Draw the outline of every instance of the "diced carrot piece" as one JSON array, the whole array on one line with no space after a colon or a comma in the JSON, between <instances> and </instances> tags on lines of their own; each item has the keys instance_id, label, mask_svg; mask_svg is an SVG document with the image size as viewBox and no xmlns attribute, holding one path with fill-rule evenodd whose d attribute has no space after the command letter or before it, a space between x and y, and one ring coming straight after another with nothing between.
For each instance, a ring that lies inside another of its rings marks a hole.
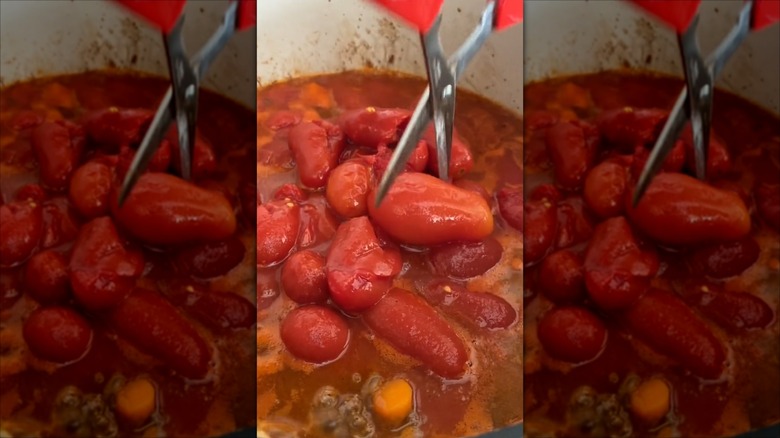
<instances>
[{"instance_id":1,"label":"diced carrot piece","mask_svg":"<svg viewBox=\"0 0 780 438\"><path fill-rule=\"evenodd\" d=\"M306 105L322 108L328 108L333 106L333 100L331 91L315 83L309 83L302 87L300 96L302 100Z\"/></svg>"},{"instance_id":2,"label":"diced carrot piece","mask_svg":"<svg viewBox=\"0 0 780 438\"><path fill-rule=\"evenodd\" d=\"M134 425L143 425L154 411L156 404L156 391L154 386L150 380L144 377L140 377L125 384L118 392L116 396L116 409L121 418Z\"/></svg>"},{"instance_id":3,"label":"diced carrot piece","mask_svg":"<svg viewBox=\"0 0 780 438\"><path fill-rule=\"evenodd\" d=\"M384 383L374 395L373 400L373 408L376 414L387 423L399 425L412 411L413 401L413 391L411 386L405 379L395 379Z\"/></svg>"},{"instance_id":4,"label":"diced carrot piece","mask_svg":"<svg viewBox=\"0 0 780 438\"><path fill-rule=\"evenodd\" d=\"M670 390L668 384L663 380L659 378L652 378L641 383L631 395L630 402L630 408L632 413L640 419L649 424L655 424L663 418L668 413L670 406Z\"/></svg>"}]
</instances>

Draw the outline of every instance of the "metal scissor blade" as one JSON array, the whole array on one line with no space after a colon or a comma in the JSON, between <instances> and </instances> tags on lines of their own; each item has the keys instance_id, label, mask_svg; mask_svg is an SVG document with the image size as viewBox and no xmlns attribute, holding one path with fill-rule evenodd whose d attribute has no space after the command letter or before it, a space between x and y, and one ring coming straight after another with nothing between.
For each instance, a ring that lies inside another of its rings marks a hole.
<instances>
[{"instance_id":1,"label":"metal scissor blade","mask_svg":"<svg viewBox=\"0 0 780 438\"><path fill-rule=\"evenodd\" d=\"M149 128L146 132L129 168L122 185L118 200L120 206L123 204L141 174L147 167L160 143L164 138L171 123L174 110L172 95L172 87L169 87L160 104L151 123Z\"/></svg>"},{"instance_id":2,"label":"metal scissor blade","mask_svg":"<svg viewBox=\"0 0 780 438\"><path fill-rule=\"evenodd\" d=\"M674 147L676 139L678 138L686 122L686 113L684 109L687 104L687 88L683 88L675 104L670 113L669 117L650 154L646 164L640 176L635 189L632 200L633 207L636 206L649 185L654 175L659 171L663 164L665 159Z\"/></svg>"},{"instance_id":3,"label":"metal scissor blade","mask_svg":"<svg viewBox=\"0 0 780 438\"><path fill-rule=\"evenodd\" d=\"M696 15L685 32L679 35L678 41L682 57L688 93L688 97L686 109L691 123L694 150L695 154L695 171L698 179L704 179L706 171L707 153L709 141L710 112L706 110L707 102L711 101L712 95L713 80L698 47L696 32L700 16Z\"/></svg>"},{"instance_id":4,"label":"metal scissor blade","mask_svg":"<svg viewBox=\"0 0 780 438\"><path fill-rule=\"evenodd\" d=\"M393 181L401 171L416 145L416 141L420 138L431 119L431 115L428 109L431 96L430 88L426 87L398 144L395 149L386 172L380 182L376 195L375 205L379 205L387 193ZM456 82L471 60L481 47L492 32L496 8L495 1L490 1L482 14L478 27L471 33L467 39L448 60L448 65L451 70ZM455 94L453 89L453 100Z\"/></svg>"},{"instance_id":5,"label":"metal scissor blade","mask_svg":"<svg viewBox=\"0 0 780 438\"><path fill-rule=\"evenodd\" d=\"M454 91L455 78L444 55L439 36L439 30L442 16L439 15L427 33L423 34L421 38L425 57L429 83L430 97L429 101L431 114L433 116L437 155L437 164L439 177L445 180L449 179L449 166L452 138L454 111Z\"/></svg>"}]
</instances>

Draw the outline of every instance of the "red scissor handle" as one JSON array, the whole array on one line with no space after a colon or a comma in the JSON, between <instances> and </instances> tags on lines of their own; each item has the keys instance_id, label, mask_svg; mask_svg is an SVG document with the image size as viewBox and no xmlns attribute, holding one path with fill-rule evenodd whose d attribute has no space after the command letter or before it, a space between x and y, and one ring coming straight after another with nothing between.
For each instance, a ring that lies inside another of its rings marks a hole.
<instances>
[{"instance_id":1,"label":"red scissor handle","mask_svg":"<svg viewBox=\"0 0 780 438\"><path fill-rule=\"evenodd\" d=\"M176 23L182 12L187 0L114 0L128 9L141 16L160 29L165 33L169 33Z\"/></svg>"},{"instance_id":2,"label":"red scissor handle","mask_svg":"<svg viewBox=\"0 0 780 438\"><path fill-rule=\"evenodd\" d=\"M679 33L683 33L687 30L698 10L701 0L678 0L674 1L664 0L628 0L661 20L675 29Z\"/></svg>"},{"instance_id":3,"label":"red scissor handle","mask_svg":"<svg viewBox=\"0 0 780 438\"><path fill-rule=\"evenodd\" d=\"M373 0L388 10L401 18L418 29L420 32L425 33L430 29L440 12L444 0Z\"/></svg>"},{"instance_id":4,"label":"red scissor handle","mask_svg":"<svg viewBox=\"0 0 780 438\"><path fill-rule=\"evenodd\" d=\"M501 30L523 21L523 0L497 0L495 20L494 28L497 30Z\"/></svg>"},{"instance_id":5,"label":"red scissor handle","mask_svg":"<svg viewBox=\"0 0 780 438\"><path fill-rule=\"evenodd\" d=\"M758 30L780 21L780 0L755 0L753 7L753 10L751 26L753 30Z\"/></svg>"},{"instance_id":6,"label":"red scissor handle","mask_svg":"<svg viewBox=\"0 0 780 438\"><path fill-rule=\"evenodd\" d=\"M236 28L238 30L243 30L247 28L250 28L256 25L256 0L238 0L238 6Z\"/></svg>"}]
</instances>

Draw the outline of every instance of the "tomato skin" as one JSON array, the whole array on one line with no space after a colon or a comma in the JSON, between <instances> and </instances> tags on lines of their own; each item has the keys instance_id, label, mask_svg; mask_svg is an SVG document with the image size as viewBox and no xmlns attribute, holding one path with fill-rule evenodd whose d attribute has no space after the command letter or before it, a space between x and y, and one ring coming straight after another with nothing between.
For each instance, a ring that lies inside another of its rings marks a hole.
<instances>
[{"instance_id":1,"label":"tomato skin","mask_svg":"<svg viewBox=\"0 0 780 438\"><path fill-rule=\"evenodd\" d=\"M473 157L469 147L462 139L457 132L457 130L453 129L452 143L451 146L449 168L449 175L452 179L461 177L469 172L473 167ZM428 162L427 168L431 174L438 176L438 154L436 148L436 144L435 131L432 123L423 134L422 139L426 142L428 150Z\"/></svg>"},{"instance_id":2,"label":"tomato skin","mask_svg":"<svg viewBox=\"0 0 780 438\"><path fill-rule=\"evenodd\" d=\"M146 243L160 245L187 243L194 241L211 241L227 238L235 232L237 223L233 208L229 201L221 194L204 189L177 177L162 173L147 173L140 176L132 191L121 208L116 202L112 202L112 212L117 221L134 236Z\"/></svg>"},{"instance_id":3,"label":"tomato skin","mask_svg":"<svg viewBox=\"0 0 780 438\"><path fill-rule=\"evenodd\" d=\"M116 332L143 352L161 359L176 372L187 378L194 379L204 378L211 369L212 348L197 331L188 320L183 317L176 308L158 293L142 289L136 289L133 293L109 314L109 322Z\"/></svg>"},{"instance_id":4,"label":"tomato skin","mask_svg":"<svg viewBox=\"0 0 780 438\"><path fill-rule=\"evenodd\" d=\"M290 201L272 201L257 207L257 261L258 266L270 266L282 262L292 250L297 240L300 224L300 206Z\"/></svg>"},{"instance_id":5,"label":"tomato skin","mask_svg":"<svg viewBox=\"0 0 780 438\"><path fill-rule=\"evenodd\" d=\"M280 288L273 269L262 269L258 268L256 282L256 294L258 311L264 310L271 306L274 303L281 293Z\"/></svg>"},{"instance_id":6,"label":"tomato skin","mask_svg":"<svg viewBox=\"0 0 780 438\"><path fill-rule=\"evenodd\" d=\"M430 158L429 148L428 143L423 140L421 140L410 156L407 165L411 171L420 172L426 171ZM455 146L453 142L453 155ZM453 166L454 160L451 166Z\"/></svg>"},{"instance_id":7,"label":"tomato skin","mask_svg":"<svg viewBox=\"0 0 780 438\"><path fill-rule=\"evenodd\" d=\"M347 139L353 144L373 148L378 148L380 144L387 146L398 143L403 132L411 117L411 112L405 109L393 108L379 108L370 107L361 109L349 111L343 114L340 119L340 125Z\"/></svg>"},{"instance_id":8,"label":"tomato skin","mask_svg":"<svg viewBox=\"0 0 780 438\"><path fill-rule=\"evenodd\" d=\"M362 315L363 320L374 333L392 345L395 349L420 361L436 374L447 379L457 379L465 373L468 360L468 353L464 342L425 300L405 290L393 287L384 298Z\"/></svg>"},{"instance_id":9,"label":"tomato skin","mask_svg":"<svg viewBox=\"0 0 780 438\"><path fill-rule=\"evenodd\" d=\"M301 224L298 236L298 248L305 249L330 240L335 233L338 225L337 221L333 214L328 207L326 199L322 196L314 196L306 202L301 205Z\"/></svg>"},{"instance_id":10,"label":"tomato skin","mask_svg":"<svg viewBox=\"0 0 780 438\"><path fill-rule=\"evenodd\" d=\"M233 236L219 241L209 242L191 245L179 251L176 257L179 266L183 268L192 276L198 278L211 278L221 276L226 274L241 263L244 258L246 250L242 241L237 236Z\"/></svg>"},{"instance_id":11,"label":"tomato skin","mask_svg":"<svg viewBox=\"0 0 780 438\"><path fill-rule=\"evenodd\" d=\"M369 215L382 229L399 242L414 245L434 245L456 240L473 241L481 240L492 234L494 223L491 209L487 202L477 193L462 189L423 173L408 172L399 175L378 209L373 202L368 202ZM373 189L369 195L369 201L376 199Z\"/></svg>"},{"instance_id":12,"label":"tomato skin","mask_svg":"<svg viewBox=\"0 0 780 438\"><path fill-rule=\"evenodd\" d=\"M273 200L279 200L301 202L305 201L308 197L308 195L300 189L297 185L288 183L283 185L278 189L274 193Z\"/></svg>"},{"instance_id":13,"label":"tomato skin","mask_svg":"<svg viewBox=\"0 0 780 438\"><path fill-rule=\"evenodd\" d=\"M747 330L765 328L773 321L774 317L773 311L765 301L751 293L741 292L728 292L720 290L716 292L704 292L694 295L690 301L708 318L730 331L737 333Z\"/></svg>"},{"instance_id":14,"label":"tomato skin","mask_svg":"<svg viewBox=\"0 0 780 438\"><path fill-rule=\"evenodd\" d=\"M71 363L84 357L90 348L93 336L93 331L86 320L73 310L63 307L43 307L33 311L26 320L23 327L23 336L28 346L34 355L45 360L60 363Z\"/></svg>"},{"instance_id":15,"label":"tomato skin","mask_svg":"<svg viewBox=\"0 0 780 438\"><path fill-rule=\"evenodd\" d=\"M478 242L455 242L432 248L428 254L435 271L439 274L454 278L466 279L484 274L499 262L503 253L503 246L492 236Z\"/></svg>"},{"instance_id":16,"label":"tomato skin","mask_svg":"<svg viewBox=\"0 0 780 438\"><path fill-rule=\"evenodd\" d=\"M61 254L47 249L32 256L25 266L24 283L27 292L37 301L43 304L53 304L63 302L68 296L69 277L66 258Z\"/></svg>"},{"instance_id":17,"label":"tomato skin","mask_svg":"<svg viewBox=\"0 0 780 438\"><path fill-rule=\"evenodd\" d=\"M692 267L695 272L701 273L713 278L726 278L738 275L750 267L758 260L760 253L760 248L757 242L750 236L734 241L708 245L698 248L692 255L690 261Z\"/></svg>"},{"instance_id":18,"label":"tomato skin","mask_svg":"<svg viewBox=\"0 0 780 438\"><path fill-rule=\"evenodd\" d=\"M18 190L15 196L15 200L20 201L27 201L44 202L47 198L46 192L40 185L36 184L27 184Z\"/></svg>"},{"instance_id":19,"label":"tomato skin","mask_svg":"<svg viewBox=\"0 0 780 438\"><path fill-rule=\"evenodd\" d=\"M7 267L21 263L31 256L41 240L44 230L42 210L41 204L33 201L15 201L0 206L0 243L0 266Z\"/></svg>"},{"instance_id":20,"label":"tomato skin","mask_svg":"<svg viewBox=\"0 0 780 438\"><path fill-rule=\"evenodd\" d=\"M524 264L529 265L540 262L553 246L555 239L558 226L558 221L557 210L555 202L545 199L539 200L531 200L526 202L524 206Z\"/></svg>"},{"instance_id":21,"label":"tomato skin","mask_svg":"<svg viewBox=\"0 0 780 438\"><path fill-rule=\"evenodd\" d=\"M304 186L311 188L320 188L325 186L330 172L338 163L338 159L344 144L344 136L340 129L336 126L324 121L302 122L289 131L289 147L293 154L298 171L299 177Z\"/></svg>"},{"instance_id":22,"label":"tomato skin","mask_svg":"<svg viewBox=\"0 0 780 438\"><path fill-rule=\"evenodd\" d=\"M55 247L74 240L78 233L78 223L75 217L75 214L70 207L67 199L63 197L56 197L43 202L43 236L41 242L42 248L46 249Z\"/></svg>"},{"instance_id":23,"label":"tomato skin","mask_svg":"<svg viewBox=\"0 0 780 438\"><path fill-rule=\"evenodd\" d=\"M559 360L575 363L589 362L599 356L605 347L608 335L606 328L599 318L584 308L574 307L558 307L544 314L538 324L538 337L545 351L552 357Z\"/></svg>"},{"instance_id":24,"label":"tomato skin","mask_svg":"<svg viewBox=\"0 0 780 438\"><path fill-rule=\"evenodd\" d=\"M599 164L592 169L586 177L584 186L583 197L589 208L602 218L607 218L617 216L623 212L625 192L628 184L628 176L625 167L613 162L606 161Z\"/></svg>"},{"instance_id":25,"label":"tomato skin","mask_svg":"<svg viewBox=\"0 0 780 438\"><path fill-rule=\"evenodd\" d=\"M504 329L512 325L518 318L517 313L511 305L504 299L491 293L471 291L460 285L448 280L433 280L418 290L428 302L446 314L475 329Z\"/></svg>"},{"instance_id":26,"label":"tomato skin","mask_svg":"<svg viewBox=\"0 0 780 438\"><path fill-rule=\"evenodd\" d=\"M112 107L93 112L87 115L84 120L85 129L88 139L102 149L110 153L117 153L123 146L128 147L140 143L143 135L154 115L152 111L144 109L119 109Z\"/></svg>"},{"instance_id":27,"label":"tomato skin","mask_svg":"<svg viewBox=\"0 0 780 438\"><path fill-rule=\"evenodd\" d=\"M583 264L586 287L590 297L603 310L613 310L627 307L637 300L641 294L649 288L651 279L655 276L659 268L659 260L655 252L642 249L628 222L622 216L606 220L595 228L593 236L586 249Z\"/></svg>"},{"instance_id":28,"label":"tomato skin","mask_svg":"<svg viewBox=\"0 0 780 438\"><path fill-rule=\"evenodd\" d=\"M755 189L756 205L759 215L763 221L780 233L780 184L758 183Z\"/></svg>"},{"instance_id":29,"label":"tomato skin","mask_svg":"<svg viewBox=\"0 0 780 438\"><path fill-rule=\"evenodd\" d=\"M83 217L88 218L92 218L106 214L109 209L109 198L113 185L113 172L107 165L95 161L91 161L79 167L74 173L70 181L69 194L69 199Z\"/></svg>"},{"instance_id":30,"label":"tomato skin","mask_svg":"<svg viewBox=\"0 0 780 438\"><path fill-rule=\"evenodd\" d=\"M292 300L299 304L305 304L316 303L323 304L329 299L326 266L326 261L324 257L310 250L304 250L294 253L285 263L281 272L281 282L285 292Z\"/></svg>"},{"instance_id":31,"label":"tomato skin","mask_svg":"<svg viewBox=\"0 0 780 438\"><path fill-rule=\"evenodd\" d=\"M519 231L523 232L523 197L522 188L507 186L499 190L496 195L499 211L503 219L512 227Z\"/></svg>"},{"instance_id":32,"label":"tomato skin","mask_svg":"<svg viewBox=\"0 0 780 438\"><path fill-rule=\"evenodd\" d=\"M351 218L367 214L367 198L371 183L371 173L366 165L356 160L351 160L338 165L330 174L326 188L326 197L328 202L337 213L343 217Z\"/></svg>"},{"instance_id":33,"label":"tomato skin","mask_svg":"<svg viewBox=\"0 0 780 438\"><path fill-rule=\"evenodd\" d=\"M681 300L671 292L657 289L651 289L631 307L624 314L625 321L631 332L657 351L667 355L680 362L683 366L701 377L708 379L716 379L722 375L726 364L726 354L725 347L704 322Z\"/></svg>"},{"instance_id":34,"label":"tomato skin","mask_svg":"<svg viewBox=\"0 0 780 438\"><path fill-rule=\"evenodd\" d=\"M271 115L265 122L266 126L270 129L276 131L280 129L287 128L294 126L301 122L302 116L299 112L282 110Z\"/></svg>"},{"instance_id":35,"label":"tomato skin","mask_svg":"<svg viewBox=\"0 0 780 438\"><path fill-rule=\"evenodd\" d=\"M377 303L391 287L393 278L401 271L401 258L400 251L394 248L382 248L372 225L366 217L362 216L342 223L337 230L326 257L327 280L332 300L342 309L352 313L364 311Z\"/></svg>"},{"instance_id":36,"label":"tomato skin","mask_svg":"<svg viewBox=\"0 0 780 438\"><path fill-rule=\"evenodd\" d=\"M573 122L563 121L554 125L547 130L546 138L547 150L553 164L556 183L561 187L570 190L578 190L581 186L588 170L591 166L595 157L595 145L598 135L593 127L583 122Z\"/></svg>"},{"instance_id":37,"label":"tomato skin","mask_svg":"<svg viewBox=\"0 0 780 438\"><path fill-rule=\"evenodd\" d=\"M628 107L607 111L599 116L598 125L599 130L606 141L616 147L625 151L632 151L636 145L647 145L654 142L664 121L669 116L667 111L656 109L639 109Z\"/></svg>"},{"instance_id":38,"label":"tomato skin","mask_svg":"<svg viewBox=\"0 0 780 438\"><path fill-rule=\"evenodd\" d=\"M127 249L120 239L115 226L109 217L100 217L89 222L82 227L73 249L69 264L70 283L76 299L85 307L91 310L102 310L115 306L125 298L134 288L136 279L142 274L145 265L142 253Z\"/></svg>"},{"instance_id":39,"label":"tomato skin","mask_svg":"<svg viewBox=\"0 0 780 438\"><path fill-rule=\"evenodd\" d=\"M585 293L585 286L583 272L583 262L582 257L573 251L564 249L555 252L545 257L540 266L539 273L539 286L548 298L553 301L561 303L577 301L583 297Z\"/></svg>"},{"instance_id":40,"label":"tomato skin","mask_svg":"<svg viewBox=\"0 0 780 438\"><path fill-rule=\"evenodd\" d=\"M320 364L331 362L339 358L346 349L350 338L350 331L343 317L328 307L317 305L309 305L294 309L288 313L281 324L281 339L290 353L297 358L311 363Z\"/></svg>"},{"instance_id":41,"label":"tomato skin","mask_svg":"<svg viewBox=\"0 0 780 438\"><path fill-rule=\"evenodd\" d=\"M626 197L626 208L630 219L637 228L652 238L664 244L677 245L695 244L734 240L744 237L749 233L751 225L749 212L738 195L732 192L717 189L692 177L678 173L664 173L655 176L637 207L632 208L630 196Z\"/></svg>"},{"instance_id":42,"label":"tomato skin","mask_svg":"<svg viewBox=\"0 0 780 438\"><path fill-rule=\"evenodd\" d=\"M31 134L32 148L39 165L41 182L47 187L55 191L59 191L67 188L68 182L78 163L83 148L84 140L82 129L68 122L45 122L34 129Z\"/></svg>"}]
</instances>

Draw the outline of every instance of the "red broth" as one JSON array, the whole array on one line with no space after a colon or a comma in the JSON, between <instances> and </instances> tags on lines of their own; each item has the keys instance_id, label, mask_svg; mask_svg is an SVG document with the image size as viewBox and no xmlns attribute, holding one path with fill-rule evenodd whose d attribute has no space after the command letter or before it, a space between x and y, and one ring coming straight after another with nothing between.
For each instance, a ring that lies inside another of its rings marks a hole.
<instances>
[{"instance_id":1,"label":"red broth","mask_svg":"<svg viewBox=\"0 0 780 438\"><path fill-rule=\"evenodd\" d=\"M530 436L730 436L779 422L780 367L776 366L780 347L779 299L780 281L780 124L777 117L734 95L717 91L706 182L692 179L691 133L684 135L635 211L627 200L656 137L682 85L678 79L630 72L608 72L534 82L525 88L525 146L526 192L531 200L526 206L526 251L532 241L533 263L526 252L525 427ZM552 214L530 213L549 209Z\"/></svg>"},{"instance_id":2,"label":"red broth","mask_svg":"<svg viewBox=\"0 0 780 438\"><path fill-rule=\"evenodd\" d=\"M92 72L43 78L7 85L0 94L0 206L3 224L0 285L0 429L14 436L143 436L165 434L172 436L215 436L255 425L253 382L255 306L253 276L254 221L241 208L236 195L242 185L253 185L254 125L249 111L232 101L204 90L201 94L193 184L177 178L172 149L176 132L169 133L149 172L143 175L121 211L114 202L116 191L168 82L158 78L122 72ZM181 225L184 215L192 220Z\"/></svg>"},{"instance_id":3,"label":"red broth","mask_svg":"<svg viewBox=\"0 0 780 438\"><path fill-rule=\"evenodd\" d=\"M456 177L454 185L429 176L432 160L423 142L381 207L373 207L373 189L424 85L420 79L387 73L361 71L294 79L258 89L258 418L260 430L271 434L295 430L307 436L430 435L473 435L522 421L522 370L521 239L521 120L510 112L469 92L459 92L452 174ZM425 219L443 216L446 210L457 218L449 228Z\"/></svg>"}]
</instances>

